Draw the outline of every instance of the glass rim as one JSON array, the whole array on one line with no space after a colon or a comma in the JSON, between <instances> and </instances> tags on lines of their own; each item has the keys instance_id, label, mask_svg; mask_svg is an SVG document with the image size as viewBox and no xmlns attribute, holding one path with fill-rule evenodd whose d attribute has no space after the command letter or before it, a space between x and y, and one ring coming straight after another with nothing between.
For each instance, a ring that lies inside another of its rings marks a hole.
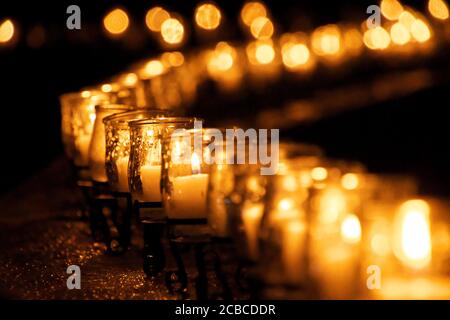
<instances>
[{"instance_id":1,"label":"glass rim","mask_svg":"<svg viewBox=\"0 0 450 320\"><path fill-rule=\"evenodd\" d=\"M170 124L168 125L173 124L186 123L193 122L197 120L200 121L205 121L201 118L193 117L179 117L173 116L171 117L160 117L152 119L145 119L137 120L129 122L129 126L132 127L136 127L148 125L152 125L163 124L161 125Z\"/></svg>"},{"instance_id":2,"label":"glass rim","mask_svg":"<svg viewBox=\"0 0 450 320\"><path fill-rule=\"evenodd\" d=\"M95 106L95 110L98 111L104 111L108 110L109 111L113 110L126 111L131 111L135 109L135 107L130 105L123 104L109 103L102 103L104 104L99 104Z\"/></svg>"},{"instance_id":3,"label":"glass rim","mask_svg":"<svg viewBox=\"0 0 450 320\"><path fill-rule=\"evenodd\" d=\"M159 109L141 108L143 109L135 109L118 113L105 117L102 121L106 124L122 124L127 125L131 122L135 121L146 120L146 118L137 118L133 116L140 115L147 115L151 118L157 118L159 114L162 117L173 114L173 111L169 110Z\"/></svg>"}]
</instances>

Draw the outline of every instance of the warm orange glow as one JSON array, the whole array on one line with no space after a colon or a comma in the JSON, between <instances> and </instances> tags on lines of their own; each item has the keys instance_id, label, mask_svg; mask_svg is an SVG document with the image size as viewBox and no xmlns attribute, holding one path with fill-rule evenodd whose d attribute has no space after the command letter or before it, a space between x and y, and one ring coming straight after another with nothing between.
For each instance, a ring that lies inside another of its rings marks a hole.
<instances>
[{"instance_id":1,"label":"warm orange glow","mask_svg":"<svg viewBox=\"0 0 450 320\"><path fill-rule=\"evenodd\" d=\"M0 43L4 43L8 42L13 38L14 34L14 26L13 22L9 19L7 19L0 24Z\"/></svg>"},{"instance_id":2,"label":"warm orange glow","mask_svg":"<svg viewBox=\"0 0 450 320\"><path fill-rule=\"evenodd\" d=\"M222 71L230 70L233 66L236 55L236 50L225 42L219 42L216 46L214 52L212 52L211 56L208 61L207 67L209 72L212 74Z\"/></svg>"},{"instance_id":3,"label":"warm orange glow","mask_svg":"<svg viewBox=\"0 0 450 320\"><path fill-rule=\"evenodd\" d=\"M398 22L391 26L390 33L393 44L394 43L399 45L403 45L409 42L411 38L409 31L406 26L399 22Z\"/></svg>"},{"instance_id":4,"label":"warm orange glow","mask_svg":"<svg viewBox=\"0 0 450 320\"><path fill-rule=\"evenodd\" d=\"M337 222L341 214L345 213L346 205L346 201L345 196L342 191L342 189L337 188L329 188L324 191L320 198L319 207L319 220L321 223L328 224Z\"/></svg>"},{"instance_id":5,"label":"warm orange glow","mask_svg":"<svg viewBox=\"0 0 450 320\"><path fill-rule=\"evenodd\" d=\"M256 46L255 56L257 61L262 64L267 64L272 62L274 58L275 54L275 52L273 46L269 44L261 44Z\"/></svg>"},{"instance_id":6,"label":"warm orange glow","mask_svg":"<svg viewBox=\"0 0 450 320\"><path fill-rule=\"evenodd\" d=\"M221 20L221 13L218 7L210 3L206 3L198 6L195 12L195 19L196 23L200 28L208 30L212 30L217 28L220 24Z\"/></svg>"},{"instance_id":7,"label":"warm orange glow","mask_svg":"<svg viewBox=\"0 0 450 320\"><path fill-rule=\"evenodd\" d=\"M172 67L178 67L184 64L184 56L181 52L175 51L173 52L166 52L162 54L161 58L162 62L165 66Z\"/></svg>"},{"instance_id":8,"label":"warm orange glow","mask_svg":"<svg viewBox=\"0 0 450 320\"><path fill-rule=\"evenodd\" d=\"M360 222L357 216L353 214L348 214L344 219L341 224L341 235L344 241L348 243L354 244L359 242L361 238L361 227Z\"/></svg>"},{"instance_id":9,"label":"warm orange glow","mask_svg":"<svg viewBox=\"0 0 450 320\"><path fill-rule=\"evenodd\" d=\"M253 20L259 17L265 17L267 16L267 12L266 8L263 3L257 2L247 2L243 7L241 11L241 18L244 23L248 26L252 25Z\"/></svg>"},{"instance_id":10,"label":"warm orange glow","mask_svg":"<svg viewBox=\"0 0 450 320\"><path fill-rule=\"evenodd\" d=\"M402 12L403 12L403 7L399 1L395 0L382 0L381 2L380 9L381 7L381 12L385 18L386 17L389 20L397 20Z\"/></svg>"},{"instance_id":11,"label":"warm orange glow","mask_svg":"<svg viewBox=\"0 0 450 320\"><path fill-rule=\"evenodd\" d=\"M351 28L344 32L343 39L343 44L346 51L352 54L358 54L362 51L363 45L362 36L359 30L355 28Z\"/></svg>"},{"instance_id":12,"label":"warm orange glow","mask_svg":"<svg viewBox=\"0 0 450 320\"><path fill-rule=\"evenodd\" d=\"M157 60L151 60L145 65L144 70L145 75L149 77L154 77L159 75L163 73L164 71L164 66L161 61Z\"/></svg>"},{"instance_id":13,"label":"warm orange glow","mask_svg":"<svg viewBox=\"0 0 450 320\"><path fill-rule=\"evenodd\" d=\"M419 42L423 43L429 40L431 36L430 30L426 23L420 19L417 19L412 23L411 28L411 33L414 39Z\"/></svg>"},{"instance_id":14,"label":"warm orange glow","mask_svg":"<svg viewBox=\"0 0 450 320\"><path fill-rule=\"evenodd\" d=\"M161 34L164 41L170 44L178 44L183 41L184 33L184 28L181 22L177 19L173 18L169 18L162 23L161 28Z\"/></svg>"},{"instance_id":15,"label":"warm orange glow","mask_svg":"<svg viewBox=\"0 0 450 320\"><path fill-rule=\"evenodd\" d=\"M107 32L111 33L113 35L119 35L123 33L128 29L129 25L129 19L127 14L124 10L117 8L108 13L104 18L103 21L104 26Z\"/></svg>"},{"instance_id":16,"label":"warm orange glow","mask_svg":"<svg viewBox=\"0 0 450 320\"><path fill-rule=\"evenodd\" d=\"M441 20L445 20L449 18L449 10L447 4L442 0L429 0L428 3L428 10L432 16L436 18Z\"/></svg>"},{"instance_id":17,"label":"warm orange glow","mask_svg":"<svg viewBox=\"0 0 450 320\"><path fill-rule=\"evenodd\" d=\"M376 234L372 237L370 245L374 253L380 256L387 256L390 252L391 249L389 239L387 235L385 234Z\"/></svg>"},{"instance_id":18,"label":"warm orange glow","mask_svg":"<svg viewBox=\"0 0 450 320\"><path fill-rule=\"evenodd\" d=\"M271 38L274 32L274 28L273 24L269 18L265 17L256 17L252 22L250 28L251 34L257 39L262 39L262 40Z\"/></svg>"},{"instance_id":19,"label":"warm orange glow","mask_svg":"<svg viewBox=\"0 0 450 320\"><path fill-rule=\"evenodd\" d=\"M165 10L161 7L154 7L148 11L146 15L145 20L147 26L151 31L158 32L161 30L161 26L163 22L170 18L170 14Z\"/></svg>"},{"instance_id":20,"label":"warm orange glow","mask_svg":"<svg viewBox=\"0 0 450 320\"><path fill-rule=\"evenodd\" d=\"M411 29L411 27L413 23L416 19L414 15L410 12L405 10L406 11L403 11L399 18L399 22L405 26L408 30L409 32Z\"/></svg>"},{"instance_id":21,"label":"warm orange glow","mask_svg":"<svg viewBox=\"0 0 450 320\"><path fill-rule=\"evenodd\" d=\"M134 73L128 73L125 77L123 81L124 85L128 87L133 87L137 82L138 78L136 74Z\"/></svg>"},{"instance_id":22,"label":"warm orange glow","mask_svg":"<svg viewBox=\"0 0 450 320\"><path fill-rule=\"evenodd\" d=\"M103 84L101 87L101 91L106 92L104 93L108 93L112 91L113 89L112 85L110 84Z\"/></svg>"},{"instance_id":23,"label":"warm orange glow","mask_svg":"<svg viewBox=\"0 0 450 320\"><path fill-rule=\"evenodd\" d=\"M199 157L197 154L197 153L194 152L191 157L191 162L192 172L193 174L197 174L201 172L200 158Z\"/></svg>"},{"instance_id":24,"label":"warm orange glow","mask_svg":"<svg viewBox=\"0 0 450 320\"><path fill-rule=\"evenodd\" d=\"M328 172L326 168L320 167L316 167L311 170L311 176L314 180L318 181L322 181L326 179L328 175Z\"/></svg>"},{"instance_id":25,"label":"warm orange glow","mask_svg":"<svg viewBox=\"0 0 450 320\"><path fill-rule=\"evenodd\" d=\"M363 37L365 45L370 49L375 50L381 50L386 49L389 45L391 41L391 39L389 34L383 27L379 26L378 27L371 29L367 30L364 34L364 37Z\"/></svg>"},{"instance_id":26,"label":"warm orange glow","mask_svg":"<svg viewBox=\"0 0 450 320\"><path fill-rule=\"evenodd\" d=\"M399 210L396 220L394 253L397 257L408 266L416 268L422 268L429 264L431 257L431 243L430 220L429 221L430 209L428 203L422 200L410 200L403 203Z\"/></svg>"},{"instance_id":27,"label":"warm orange glow","mask_svg":"<svg viewBox=\"0 0 450 320\"><path fill-rule=\"evenodd\" d=\"M320 56L329 55L335 55L340 51L341 47L341 34L338 25L328 25L326 26L320 27L313 32L311 40L312 48L315 53Z\"/></svg>"},{"instance_id":28,"label":"warm orange glow","mask_svg":"<svg viewBox=\"0 0 450 320\"><path fill-rule=\"evenodd\" d=\"M344 189L348 190L352 190L356 189L359 185L359 179L357 174L352 173L348 173L344 175L343 175L341 179L341 184Z\"/></svg>"},{"instance_id":29,"label":"warm orange glow","mask_svg":"<svg viewBox=\"0 0 450 320\"><path fill-rule=\"evenodd\" d=\"M81 92L81 97L84 98L89 98L91 96L91 92L87 90Z\"/></svg>"},{"instance_id":30,"label":"warm orange glow","mask_svg":"<svg viewBox=\"0 0 450 320\"><path fill-rule=\"evenodd\" d=\"M308 48L305 44L292 42L288 42L283 45L281 49L282 53L282 60L286 67L293 69L306 64L310 57L310 52Z\"/></svg>"}]
</instances>

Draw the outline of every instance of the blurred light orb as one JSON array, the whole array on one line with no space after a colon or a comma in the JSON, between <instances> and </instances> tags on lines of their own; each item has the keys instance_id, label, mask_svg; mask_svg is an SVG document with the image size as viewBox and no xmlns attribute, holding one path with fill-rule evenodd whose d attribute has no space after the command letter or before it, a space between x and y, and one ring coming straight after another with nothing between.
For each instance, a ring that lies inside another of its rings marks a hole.
<instances>
[{"instance_id":1,"label":"blurred light orb","mask_svg":"<svg viewBox=\"0 0 450 320\"><path fill-rule=\"evenodd\" d=\"M382 15L389 20L393 21L398 19L400 15L403 11L403 7L399 1L395 0L382 0L380 6Z\"/></svg>"},{"instance_id":2,"label":"blurred light orb","mask_svg":"<svg viewBox=\"0 0 450 320\"><path fill-rule=\"evenodd\" d=\"M173 18L169 18L162 23L161 28L161 34L164 41L169 44L178 44L182 42L184 35L184 28L182 23L177 19Z\"/></svg>"},{"instance_id":3,"label":"blurred light orb","mask_svg":"<svg viewBox=\"0 0 450 320\"><path fill-rule=\"evenodd\" d=\"M341 47L341 34L338 25L326 25L318 28L313 32L311 40L312 48L315 53L320 56L329 55L335 55L340 51Z\"/></svg>"},{"instance_id":4,"label":"blurred light orb","mask_svg":"<svg viewBox=\"0 0 450 320\"><path fill-rule=\"evenodd\" d=\"M311 170L311 176L314 180L321 181L325 180L328 176L328 172L326 168L320 167L316 167Z\"/></svg>"},{"instance_id":5,"label":"blurred light orb","mask_svg":"<svg viewBox=\"0 0 450 320\"><path fill-rule=\"evenodd\" d=\"M410 31L413 23L416 19L414 15L410 12L405 10L405 11L402 12L399 18L399 22L402 24Z\"/></svg>"},{"instance_id":6,"label":"blurred light orb","mask_svg":"<svg viewBox=\"0 0 450 320\"><path fill-rule=\"evenodd\" d=\"M359 220L357 216L353 214L348 214L344 219L341 224L341 235L345 242L353 244L359 242L361 238L361 225Z\"/></svg>"},{"instance_id":7,"label":"blurred light orb","mask_svg":"<svg viewBox=\"0 0 450 320\"><path fill-rule=\"evenodd\" d=\"M150 30L154 32L158 32L161 30L161 26L163 22L170 18L170 14L165 10L161 7L155 7L148 10L145 19L146 24L149 29Z\"/></svg>"},{"instance_id":8,"label":"blurred light orb","mask_svg":"<svg viewBox=\"0 0 450 320\"><path fill-rule=\"evenodd\" d=\"M241 18L244 24L248 26L252 24L253 20L259 17L266 17L267 15L267 11L265 5L260 2L247 2L243 7L241 11Z\"/></svg>"},{"instance_id":9,"label":"blurred light orb","mask_svg":"<svg viewBox=\"0 0 450 320\"><path fill-rule=\"evenodd\" d=\"M442 0L429 0L428 3L428 10L432 16L436 18L441 20L445 20L449 18L449 10L447 4Z\"/></svg>"},{"instance_id":10,"label":"blurred light orb","mask_svg":"<svg viewBox=\"0 0 450 320\"><path fill-rule=\"evenodd\" d=\"M362 36L359 30L355 28L352 28L345 31L343 37L343 44L345 48L345 50L352 54L358 54L362 51L363 45Z\"/></svg>"},{"instance_id":11,"label":"blurred light orb","mask_svg":"<svg viewBox=\"0 0 450 320\"><path fill-rule=\"evenodd\" d=\"M15 30L13 22L9 19L7 19L0 24L0 43L4 43L8 42L13 38Z\"/></svg>"},{"instance_id":12,"label":"blurred light orb","mask_svg":"<svg viewBox=\"0 0 450 320\"><path fill-rule=\"evenodd\" d=\"M310 57L310 52L308 48L305 44L288 42L282 46L282 58L284 65L290 68L295 68L299 66L303 65L307 63Z\"/></svg>"},{"instance_id":13,"label":"blurred light orb","mask_svg":"<svg viewBox=\"0 0 450 320\"><path fill-rule=\"evenodd\" d=\"M359 180L358 175L357 175L353 173L347 173L343 175L341 179L341 184L344 189L348 190L352 190L356 189L359 185Z\"/></svg>"},{"instance_id":14,"label":"blurred light orb","mask_svg":"<svg viewBox=\"0 0 450 320\"><path fill-rule=\"evenodd\" d=\"M174 52L166 52L162 54L161 59L163 64L170 67L178 67L184 64L184 56L181 52L177 51L172 51Z\"/></svg>"},{"instance_id":15,"label":"blurred light orb","mask_svg":"<svg viewBox=\"0 0 450 320\"><path fill-rule=\"evenodd\" d=\"M257 39L265 40L271 38L274 32L274 27L272 21L266 17L257 17L251 22L250 29L252 35Z\"/></svg>"},{"instance_id":16,"label":"blurred light orb","mask_svg":"<svg viewBox=\"0 0 450 320\"><path fill-rule=\"evenodd\" d=\"M213 4L209 3L205 3L198 6L195 12L195 20L197 25L201 28L207 30L213 30L217 28L220 24L221 20L221 13L218 7Z\"/></svg>"},{"instance_id":17,"label":"blurred light orb","mask_svg":"<svg viewBox=\"0 0 450 320\"><path fill-rule=\"evenodd\" d=\"M106 15L103 20L104 28L105 26L106 31L113 35L119 35L123 33L128 29L129 25L129 18L127 14L124 10L123 10L119 8L113 10Z\"/></svg>"},{"instance_id":18,"label":"blurred light orb","mask_svg":"<svg viewBox=\"0 0 450 320\"><path fill-rule=\"evenodd\" d=\"M364 42L369 49L376 50L381 50L385 49L390 45L391 39L389 34L383 27L379 26L378 27L371 29L367 30L364 35Z\"/></svg>"},{"instance_id":19,"label":"blurred light orb","mask_svg":"<svg viewBox=\"0 0 450 320\"><path fill-rule=\"evenodd\" d=\"M225 42L219 42L216 47L209 60L207 67L209 72L214 74L217 71L226 71L232 68L234 63L234 59L236 55L235 49Z\"/></svg>"},{"instance_id":20,"label":"blurred light orb","mask_svg":"<svg viewBox=\"0 0 450 320\"><path fill-rule=\"evenodd\" d=\"M398 45L404 45L410 41L411 40L411 36L409 31L406 26L399 22L397 22L391 27L390 32L392 42Z\"/></svg>"},{"instance_id":21,"label":"blurred light orb","mask_svg":"<svg viewBox=\"0 0 450 320\"><path fill-rule=\"evenodd\" d=\"M137 83L138 79L137 75L134 73L128 73L125 77L123 81L124 85L128 87L132 87Z\"/></svg>"},{"instance_id":22,"label":"blurred light orb","mask_svg":"<svg viewBox=\"0 0 450 320\"><path fill-rule=\"evenodd\" d=\"M163 64L161 61L157 60L151 60L145 65L144 70L146 76L153 77L160 75L164 72L165 69Z\"/></svg>"},{"instance_id":23,"label":"blurred light orb","mask_svg":"<svg viewBox=\"0 0 450 320\"><path fill-rule=\"evenodd\" d=\"M255 51L255 57L257 61L261 64L267 64L271 63L274 59L275 55L275 52L273 46L269 44L265 43L261 44L257 44Z\"/></svg>"},{"instance_id":24,"label":"blurred light orb","mask_svg":"<svg viewBox=\"0 0 450 320\"><path fill-rule=\"evenodd\" d=\"M426 23L420 19L417 19L412 23L411 28L411 33L414 39L419 42L421 43L425 42L429 40L431 36L430 30Z\"/></svg>"}]
</instances>

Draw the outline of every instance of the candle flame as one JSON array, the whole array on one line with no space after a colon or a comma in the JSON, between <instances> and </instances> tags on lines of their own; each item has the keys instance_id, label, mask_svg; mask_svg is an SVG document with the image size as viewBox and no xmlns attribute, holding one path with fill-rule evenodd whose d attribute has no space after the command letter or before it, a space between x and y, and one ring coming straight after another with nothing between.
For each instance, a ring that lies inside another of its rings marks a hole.
<instances>
[{"instance_id":1,"label":"candle flame","mask_svg":"<svg viewBox=\"0 0 450 320\"><path fill-rule=\"evenodd\" d=\"M414 268L423 268L431 261L431 237L429 220L430 208L426 201L420 200L409 200L402 204L397 217L396 240L396 245L394 249L395 255L406 264Z\"/></svg>"},{"instance_id":2,"label":"candle flame","mask_svg":"<svg viewBox=\"0 0 450 320\"><path fill-rule=\"evenodd\" d=\"M191 160L191 165L193 174L197 174L201 172L200 158L199 157L197 154L197 153L194 152L192 155Z\"/></svg>"},{"instance_id":3,"label":"candle flame","mask_svg":"<svg viewBox=\"0 0 450 320\"><path fill-rule=\"evenodd\" d=\"M361 227L360 222L357 216L353 214L348 214L344 219L341 224L341 235L344 241L348 243L354 244L359 242L361 238Z\"/></svg>"}]
</instances>

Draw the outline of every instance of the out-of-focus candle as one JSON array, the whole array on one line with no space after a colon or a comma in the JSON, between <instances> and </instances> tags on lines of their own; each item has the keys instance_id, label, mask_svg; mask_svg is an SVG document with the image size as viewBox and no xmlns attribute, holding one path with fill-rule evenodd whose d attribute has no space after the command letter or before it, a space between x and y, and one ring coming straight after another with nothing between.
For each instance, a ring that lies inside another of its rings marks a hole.
<instances>
[{"instance_id":1,"label":"out-of-focus candle","mask_svg":"<svg viewBox=\"0 0 450 320\"><path fill-rule=\"evenodd\" d=\"M91 136L89 135L81 135L75 138L75 146L76 148L79 152L79 158L77 162L79 162L79 164L84 164L88 163L89 157L89 149L91 140Z\"/></svg>"},{"instance_id":2,"label":"out-of-focus candle","mask_svg":"<svg viewBox=\"0 0 450 320\"><path fill-rule=\"evenodd\" d=\"M160 202L161 200L160 182L161 176L161 165L145 165L141 167L141 179L143 195L143 200L150 202Z\"/></svg>"},{"instance_id":3,"label":"out-of-focus candle","mask_svg":"<svg viewBox=\"0 0 450 320\"><path fill-rule=\"evenodd\" d=\"M128 155L123 157L119 158L116 162L118 177L118 187L120 192L129 192L128 175L128 163L129 159Z\"/></svg>"},{"instance_id":4,"label":"out-of-focus candle","mask_svg":"<svg viewBox=\"0 0 450 320\"><path fill-rule=\"evenodd\" d=\"M304 275L305 270L301 267L304 265L305 242L306 226L304 222L296 219L296 220L287 221L283 228L282 233L283 238L282 243L282 257L287 279L295 283L300 281Z\"/></svg>"},{"instance_id":5,"label":"out-of-focus candle","mask_svg":"<svg viewBox=\"0 0 450 320\"><path fill-rule=\"evenodd\" d=\"M255 259L257 258L259 253L258 246L258 235L260 227L261 220L263 213L263 209L264 207L262 203L257 203L255 204L248 204L244 205L242 213L242 219L247 241L248 251L250 258Z\"/></svg>"}]
</instances>

